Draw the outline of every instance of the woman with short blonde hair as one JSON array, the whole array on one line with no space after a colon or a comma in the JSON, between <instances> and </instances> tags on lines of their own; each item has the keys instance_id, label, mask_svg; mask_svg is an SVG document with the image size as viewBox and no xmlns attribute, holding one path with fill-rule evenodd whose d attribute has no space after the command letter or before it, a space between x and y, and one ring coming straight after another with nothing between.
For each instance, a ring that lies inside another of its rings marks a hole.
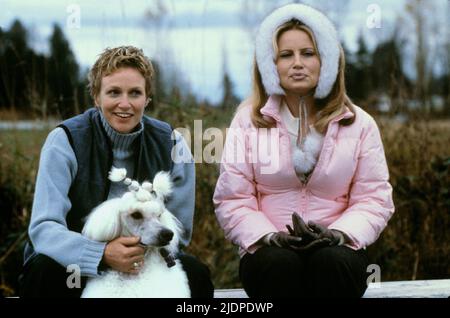
<instances>
[{"instance_id":1,"label":"woman with short blonde hair","mask_svg":"<svg viewBox=\"0 0 450 318\"><path fill-rule=\"evenodd\" d=\"M86 219L92 210L108 199L121 197L129 190L125 184L112 183L107 173L114 167L126 169L127 177L140 182L152 180L159 171L168 171L173 181L173 195L167 198L166 207L181 223L180 246L185 247L190 243L195 203L195 167L192 157L179 158L177 154L190 154L189 148L181 135L167 123L145 115L144 111L149 101L153 71L152 64L141 49L129 45L104 49L89 73L89 86L95 105L80 115L67 119L49 133L41 152L29 230L30 241L26 244L24 265L20 280L20 297L80 297L87 277L99 277L103 272L111 270L127 275L138 275L144 268L145 245L138 236L121 236L106 242L95 241L81 234ZM186 273L192 297L212 297L214 289L207 266L194 257L183 252L177 255ZM73 288L67 282L72 268L78 268L80 285Z\"/></svg>"}]
</instances>

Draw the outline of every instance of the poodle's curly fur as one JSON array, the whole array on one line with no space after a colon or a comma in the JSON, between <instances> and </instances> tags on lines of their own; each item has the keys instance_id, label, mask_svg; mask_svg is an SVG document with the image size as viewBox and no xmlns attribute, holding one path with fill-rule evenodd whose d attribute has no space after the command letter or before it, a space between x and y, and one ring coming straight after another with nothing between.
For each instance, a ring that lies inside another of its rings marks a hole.
<instances>
[{"instance_id":1,"label":"poodle's curly fur","mask_svg":"<svg viewBox=\"0 0 450 318\"><path fill-rule=\"evenodd\" d=\"M108 200L94 209L89 216L83 229L82 234L91 239L104 242L110 241L121 236L141 236L141 242L146 248L144 263L137 275L119 272L111 269L107 270L97 277L89 278L86 286L82 294L83 298L100 297L105 298L114 297L180 298L191 297L187 276L179 260L175 260L175 264L171 267L162 256L160 250L162 248L171 255L175 255L178 251L179 239L182 227L180 223L172 213L165 208L164 200L172 191L172 187L169 174L161 171L155 176L153 183L145 182L141 184L126 178L126 169L117 169L113 167L109 177L111 181L118 182L124 180L125 184L129 185L129 190L122 197Z\"/></svg>"}]
</instances>

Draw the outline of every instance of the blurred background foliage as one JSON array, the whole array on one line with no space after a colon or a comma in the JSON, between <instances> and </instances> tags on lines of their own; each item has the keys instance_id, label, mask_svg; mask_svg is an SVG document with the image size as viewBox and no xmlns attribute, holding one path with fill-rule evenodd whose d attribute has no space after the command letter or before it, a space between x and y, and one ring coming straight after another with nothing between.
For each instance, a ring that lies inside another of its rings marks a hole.
<instances>
[{"instance_id":1,"label":"blurred background foliage","mask_svg":"<svg viewBox=\"0 0 450 318\"><path fill-rule=\"evenodd\" d=\"M381 131L393 187L396 211L379 240L368 248L370 261L381 266L382 281L394 280L450 278L450 192L450 119L438 119L428 120L418 119L402 123L375 115ZM29 220L40 149L49 130L45 129L37 131L7 130L0 132L0 290L5 296L14 295L17 289L17 277L20 271L22 262L22 251L27 237L26 230ZM216 288L236 288L241 286L238 277L239 258L237 252L237 248L227 241L215 217L212 197L218 174L218 164L198 163L196 167L196 209L194 223L193 239L187 251L201 258L210 267ZM213 123L221 122L224 128L231 120L232 112L224 112L216 108L203 109L193 105L194 112L185 111L190 107L173 107L168 104L161 104L154 113L170 122L192 125L195 119L204 118Z\"/></svg>"}]
</instances>

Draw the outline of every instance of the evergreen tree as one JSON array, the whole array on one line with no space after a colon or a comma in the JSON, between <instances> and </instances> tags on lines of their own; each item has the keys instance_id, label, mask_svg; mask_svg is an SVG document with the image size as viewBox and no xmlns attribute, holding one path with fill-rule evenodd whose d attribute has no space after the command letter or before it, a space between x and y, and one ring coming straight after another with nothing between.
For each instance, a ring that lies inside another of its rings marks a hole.
<instances>
[{"instance_id":1,"label":"evergreen tree","mask_svg":"<svg viewBox=\"0 0 450 318\"><path fill-rule=\"evenodd\" d=\"M75 99L77 95L77 90L79 75L79 68L69 44L62 30L59 25L55 24L53 30L50 40L50 51L48 79L49 81L49 87L52 94L52 103L63 120L64 119L70 117L77 113Z\"/></svg>"},{"instance_id":2,"label":"evergreen tree","mask_svg":"<svg viewBox=\"0 0 450 318\"><path fill-rule=\"evenodd\" d=\"M239 102L239 100L234 93L234 90L232 81L228 73L227 60L226 55L226 51L224 48L222 53L223 59L223 74L222 83L223 97L221 103L221 107L224 109L232 107L235 107Z\"/></svg>"},{"instance_id":3,"label":"evergreen tree","mask_svg":"<svg viewBox=\"0 0 450 318\"><path fill-rule=\"evenodd\" d=\"M354 60L354 56L348 49L344 42L343 44L342 42L342 47L344 52L345 60L345 84L347 93L350 98L354 99L355 97L357 86L357 80L358 82L357 75L357 71L356 66L353 60Z\"/></svg>"},{"instance_id":4,"label":"evergreen tree","mask_svg":"<svg viewBox=\"0 0 450 318\"><path fill-rule=\"evenodd\" d=\"M223 76L222 82L223 92L223 96L221 104L221 107L225 109L228 108L232 107L236 107L239 102L239 99L235 96L233 86L233 84L230 77L229 78L228 72L225 72Z\"/></svg>"},{"instance_id":5,"label":"evergreen tree","mask_svg":"<svg viewBox=\"0 0 450 318\"><path fill-rule=\"evenodd\" d=\"M26 92L26 60L30 50L27 44L27 32L25 28L19 20L15 20L7 32L1 32L0 51L1 85L0 87L2 92L0 96L1 105L11 109L24 108L28 103Z\"/></svg>"},{"instance_id":6,"label":"evergreen tree","mask_svg":"<svg viewBox=\"0 0 450 318\"><path fill-rule=\"evenodd\" d=\"M391 98L398 98L404 89L407 82L403 70L401 60L401 53L396 38L394 37L385 42L379 43L372 54L373 80L374 85L377 91L387 91Z\"/></svg>"},{"instance_id":7,"label":"evergreen tree","mask_svg":"<svg viewBox=\"0 0 450 318\"><path fill-rule=\"evenodd\" d=\"M372 87L372 82L371 75L372 71L371 62L371 56L363 36L361 32L357 40L358 46L357 51L355 55L355 79L354 96L356 99L363 100L367 99L371 91Z\"/></svg>"},{"instance_id":8,"label":"evergreen tree","mask_svg":"<svg viewBox=\"0 0 450 318\"><path fill-rule=\"evenodd\" d=\"M37 114L41 118L46 119L49 114L48 103L48 99L49 91L47 78L48 76L48 58L42 54L37 54L31 51L30 58L30 62L27 66L27 71L28 75L26 79L27 85L27 95L29 99L29 105L33 112Z\"/></svg>"}]
</instances>

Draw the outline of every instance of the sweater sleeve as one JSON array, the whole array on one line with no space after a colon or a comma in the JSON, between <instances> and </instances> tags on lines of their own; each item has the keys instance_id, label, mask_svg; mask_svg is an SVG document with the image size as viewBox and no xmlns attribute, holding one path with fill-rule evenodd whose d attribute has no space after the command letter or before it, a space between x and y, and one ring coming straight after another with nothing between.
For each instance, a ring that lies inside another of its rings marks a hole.
<instances>
[{"instance_id":1,"label":"sweater sleeve","mask_svg":"<svg viewBox=\"0 0 450 318\"><path fill-rule=\"evenodd\" d=\"M42 149L37 177L29 231L29 236L36 252L50 257L65 267L71 264L78 264L82 276L98 276L98 266L102 258L106 244L88 239L79 233L67 229L66 217L72 205L68 196L69 190L77 172L77 163L75 155L65 132L60 128L55 128L48 136Z\"/></svg>"},{"instance_id":2,"label":"sweater sleeve","mask_svg":"<svg viewBox=\"0 0 450 318\"><path fill-rule=\"evenodd\" d=\"M171 175L173 186L173 193L168 200L166 204L167 209L176 216L183 226L184 232L181 238L181 243L183 246L187 246L191 240L192 232L193 220L195 205L195 164L190 150L186 142L181 134L174 130L173 137L177 142L172 150L172 157L174 164Z\"/></svg>"}]
</instances>

